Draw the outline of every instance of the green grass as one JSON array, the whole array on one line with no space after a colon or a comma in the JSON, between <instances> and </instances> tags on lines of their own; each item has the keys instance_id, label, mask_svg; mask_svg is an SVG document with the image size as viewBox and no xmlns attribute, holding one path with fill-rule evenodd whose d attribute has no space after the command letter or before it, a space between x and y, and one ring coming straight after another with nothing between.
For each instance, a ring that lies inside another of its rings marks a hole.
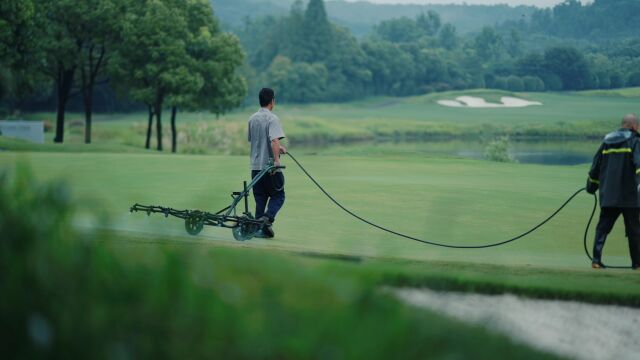
<instances>
[{"instance_id":1,"label":"green grass","mask_svg":"<svg viewBox=\"0 0 640 360\"><path fill-rule=\"evenodd\" d=\"M128 350L130 354L184 355L187 348L200 354L251 357L301 358L319 354L328 357L386 357L493 358L497 352L505 357L539 358L544 355L488 331L402 304L382 291L387 286L427 287L438 290L517 294L539 298L565 299L640 307L640 274L627 270L592 271L583 253L582 234L593 199L583 193L550 223L517 243L486 250L455 250L431 247L392 236L355 221L330 203L286 156L287 201L275 225L276 239L236 242L228 229L206 228L197 238L186 235L181 220L128 212L133 203L163 205L181 209L217 210L229 204L230 196L248 176L248 160L246 154L245 123L253 109L243 109L216 120L211 114L180 114L180 151L221 155L164 155L143 150L146 114L96 115L94 144L84 145L80 114L70 114L65 144L51 144L53 134L47 133L47 144L36 145L0 137L0 168L10 169L23 160L31 165L36 177L44 181L63 179L72 189L71 200L80 210L73 221L92 250L76 252L78 266L58 272L46 266L46 252L37 254L38 267L25 258L25 269L32 269L51 292L39 296L55 315L44 314L53 324L66 324L56 332L69 348L83 348L91 354ZM584 183L588 166L546 166L498 163L442 157L440 151L454 143L399 142L391 147L374 143L298 149L297 143L462 136L461 143L505 133L520 136L598 137L617 126L618 119L638 105L632 88L622 94L589 92L516 94L546 105L522 109L450 109L435 104L438 99L470 94L493 100L510 93L477 91L436 94L407 98L375 98L347 104L282 105L276 110L292 143L291 150L324 187L349 208L371 220L421 238L451 244L475 245L504 239L523 232L546 217ZM621 223L617 225L605 248L605 263L627 265L630 261ZM32 220L35 235L50 223L44 208L17 218ZM593 145L576 141L562 145L579 152ZM29 114L28 119L52 119L51 114ZM12 196L21 200L30 189L17 189ZM68 283L79 284L64 292ZM21 256L9 256L19 263Z\"/></svg>"},{"instance_id":2,"label":"green grass","mask_svg":"<svg viewBox=\"0 0 640 360\"><path fill-rule=\"evenodd\" d=\"M341 104L277 105L275 112L281 119L289 140L293 145L387 139L397 140L416 139L449 139L453 138L484 139L506 134L513 138L572 139L597 138L617 127L623 114L638 111L638 88L566 93L513 93L491 90L474 90L439 93L403 98L382 97ZM214 115L203 113L178 113L178 150L183 153L228 154L246 155L246 120L257 108L250 107L232 112L218 119ZM144 147L147 113L96 115L94 127L94 143L104 145L103 151L128 151ZM463 95L474 95L494 102L502 96L515 96L542 102L542 106L523 108L477 109L445 107L437 104L439 99L451 99ZM82 114L68 114L66 143L81 145L83 140ZM164 149L170 149L170 132L168 119L164 116ZM26 119L52 120L54 116L50 113L25 114ZM23 151L27 146L1 141L0 148ZM47 133L47 142L52 142L53 133ZM156 144L154 127L153 149Z\"/></svg>"},{"instance_id":3,"label":"green grass","mask_svg":"<svg viewBox=\"0 0 640 360\"><path fill-rule=\"evenodd\" d=\"M584 96L592 96L596 97L605 96L619 97L630 98L640 98L640 87L634 87L632 88L626 88L607 90L591 90L579 92L577 93Z\"/></svg>"},{"instance_id":4,"label":"green grass","mask_svg":"<svg viewBox=\"0 0 640 360\"><path fill-rule=\"evenodd\" d=\"M640 305L640 276L629 271L592 272L582 250L582 232L592 205L591 196L581 195L550 223L525 239L500 248L480 250L456 250L436 248L394 237L356 222L331 204L287 158L287 201L276 223L277 238L272 241L256 240L245 243L236 242L227 229L207 228L196 239L185 235L182 222L177 219L128 213L128 209L134 203L162 205L183 209L217 210L230 202L229 193L238 189L248 173L247 158L241 157L130 154L1 153L0 164L10 166L21 158L30 162L38 177L45 179L62 178L69 182L79 203L88 208L100 208L113 220L106 228L122 232L123 240L138 237L152 241L158 237L176 242L198 246L244 246L289 252L305 252L363 257L382 270L379 276L395 283L432 284L455 288L480 289L491 292L508 290L534 296L572 298L598 302L609 302ZM344 204L367 218L401 231L430 240L453 244L476 245L508 238L524 231L543 219L584 183L587 166L568 166L556 167L493 163L481 161L430 158L422 156L380 156L373 158L345 156L311 156L299 158L311 173ZM629 262L626 242L620 224L612 234L605 252L605 262L625 265ZM86 220L78 219L80 226L88 226Z\"/></svg>"},{"instance_id":5,"label":"green grass","mask_svg":"<svg viewBox=\"0 0 640 360\"><path fill-rule=\"evenodd\" d=\"M284 252L180 242L169 236L159 234L151 239L110 231L76 232L69 222L73 218L76 200L68 194L64 185L36 181L21 167L16 176L0 177L0 290L4 296L0 306L0 343L4 354L12 358L52 357L217 358L265 358L292 359L318 357L343 358L416 358L428 353L430 358L490 358L497 353L526 359L551 358L545 354L522 346L478 326L470 326L435 313L410 308L386 293L374 268Z\"/></svg>"}]
</instances>

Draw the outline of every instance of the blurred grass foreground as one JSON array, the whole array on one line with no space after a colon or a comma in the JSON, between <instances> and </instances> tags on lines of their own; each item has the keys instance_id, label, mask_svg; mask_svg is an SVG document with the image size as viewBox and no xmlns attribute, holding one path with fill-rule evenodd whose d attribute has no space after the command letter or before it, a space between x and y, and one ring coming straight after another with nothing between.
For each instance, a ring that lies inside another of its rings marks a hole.
<instances>
[{"instance_id":1,"label":"blurred grass foreground","mask_svg":"<svg viewBox=\"0 0 640 360\"><path fill-rule=\"evenodd\" d=\"M17 165L14 170L4 172L0 180L0 352L7 358L103 358L118 359L141 358L334 358L449 357L453 358L488 357L498 352L524 358L542 355L482 329L445 319L435 314L410 309L381 292L373 279L354 275L349 265L243 248L180 245L175 242L144 243L126 240L116 233L76 231L71 224L80 211L72 202L68 187L60 183L41 183L35 180L27 166Z\"/></svg>"}]
</instances>

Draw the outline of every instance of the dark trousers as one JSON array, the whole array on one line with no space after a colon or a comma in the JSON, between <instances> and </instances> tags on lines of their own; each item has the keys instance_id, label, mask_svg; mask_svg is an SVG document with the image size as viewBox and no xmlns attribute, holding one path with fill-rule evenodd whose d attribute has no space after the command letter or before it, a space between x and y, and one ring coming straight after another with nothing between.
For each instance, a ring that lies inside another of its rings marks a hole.
<instances>
[{"instance_id":1,"label":"dark trousers","mask_svg":"<svg viewBox=\"0 0 640 360\"><path fill-rule=\"evenodd\" d=\"M280 171L273 174L266 174L257 182L253 188L253 193L256 205L255 217L259 218L265 215L269 218L272 223L275 219L276 215L283 205L285 200L284 181L284 175ZM252 170L252 179L261 172L257 170Z\"/></svg>"},{"instance_id":2,"label":"dark trousers","mask_svg":"<svg viewBox=\"0 0 640 360\"><path fill-rule=\"evenodd\" d=\"M640 267L640 208L635 208L602 207L601 209L599 221L596 228L596 234L593 251L593 262L601 263L603 249L607 236L611 231L619 215L623 215L625 226L625 231L628 239L629 249L633 267Z\"/></svg>"}]
</instances>

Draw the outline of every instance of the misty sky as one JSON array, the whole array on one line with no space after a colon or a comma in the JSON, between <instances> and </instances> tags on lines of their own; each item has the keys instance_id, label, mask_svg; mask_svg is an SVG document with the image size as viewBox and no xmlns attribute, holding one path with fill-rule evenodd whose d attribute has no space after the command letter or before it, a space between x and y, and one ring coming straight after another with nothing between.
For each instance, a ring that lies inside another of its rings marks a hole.
<instances>
[{"instance_id":1,"label":"misty sky","mask_svg":"<svg viewBox=\"0 0 640 360\"><path fill-rule=\"evenodd\" d=\"M453 3L460 4L464 3L471 4L498 4L521 5L532 5L540 7L544 7L553 6L564 1L562 0L364 0L369 2L376 3L403 4L449 4ZM363 0L345 0L350 2L361 1Z\"/></svg>"}]
</instances>

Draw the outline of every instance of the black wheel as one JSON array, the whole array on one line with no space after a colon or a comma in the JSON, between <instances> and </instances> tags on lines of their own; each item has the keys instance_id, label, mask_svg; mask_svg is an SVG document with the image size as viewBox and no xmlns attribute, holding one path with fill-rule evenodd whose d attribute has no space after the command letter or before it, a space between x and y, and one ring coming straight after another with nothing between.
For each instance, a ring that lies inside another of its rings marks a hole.
<instances>
[{"instance_id":1,"label":"black wheel","mask_svg":"<svg viewBox=\"0 0 640 360\"><path fill-rule=\"evenodd\" d=\"M203 228L204 222L202 218L199 214L193 214L191 215L185 219L185 228L187 232L191 235L197 235L201 232Z\"/></svg>"},{"instance_id":2,"label":"black wheel","mask_svg":"<svg viewBox=\"0 0 640 360\"><path fill-rule=\"evenodd\" d=\"M239 241L243 241L250 240L256 234L260 227L256 224L248 222L241 222L238 226L232 229L232 232L235 239Z\"/></svg>"}]
</instances>

